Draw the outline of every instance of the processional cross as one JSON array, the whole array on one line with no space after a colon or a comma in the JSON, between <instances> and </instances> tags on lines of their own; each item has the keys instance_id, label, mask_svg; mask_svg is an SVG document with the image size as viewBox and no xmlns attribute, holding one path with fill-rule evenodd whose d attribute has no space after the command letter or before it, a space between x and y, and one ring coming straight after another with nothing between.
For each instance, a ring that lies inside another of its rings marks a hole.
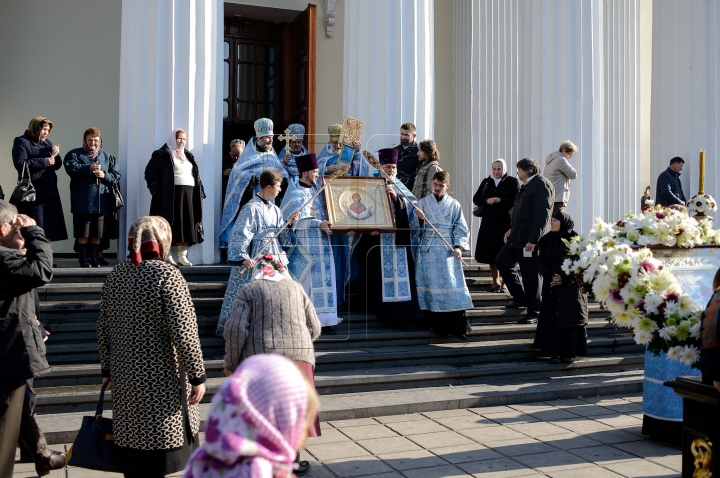
<instances>
[{"instance_id":1,"label":"processional cross","mask_svg":"<svg viewBox=\"0 0 720 478\"><path fill-rule=\"evenodd\" d=\"M298 139L296 135L290 135L291 132L289 128L284 129L284 135L282 134L277 137L281 141L285 141L286 143L285 150L288 155L292 152L291 151L290 142Z\"/></svg>"}]
</instances>

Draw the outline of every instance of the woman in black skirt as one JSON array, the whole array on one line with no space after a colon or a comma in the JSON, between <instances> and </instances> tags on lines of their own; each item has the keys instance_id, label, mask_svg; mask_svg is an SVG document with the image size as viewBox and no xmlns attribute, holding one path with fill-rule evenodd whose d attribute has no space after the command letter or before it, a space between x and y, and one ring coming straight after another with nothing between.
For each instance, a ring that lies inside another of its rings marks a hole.
<instances>
[{"instance_id":1,"label":"woman in black skirt","mask_svg":"<svg viewBox=\"0 0 720 478\"><path fill-rule=\"evenodd\" d=\"M534 347L538 348L550 355L552 363L571 363L575 357L587 355L586 327L588 320L588 307L587 296L582 291L576 280L566 275L560 267L567 256L567 247L563 240L569 240L577 234L573 229L575 223L568 214L558 211L552 215L550 232L541 238L539 244L538 271L543 277L542 292L542 303L535 336Z\"/></svg>"},{"instance_id":2,"label":"woman in black skirt","mask_svg":"<svg viewBox=\"0 0 720 478\"><path fill-rule=\"evenodd\" d=\"M164 217L172 226L172 242L177 248L178 264L184 266L192 266L187 257L188 247L199 242L197 229L202 220L201 202L205 196L199 174L199 169L192 153L185 148L187 141L187 133L181 129L176 129L170 133L166 144L154 152L145 170L145 179L151 195L150 215ZM174 263L169 255L168 260Z\"/></svg>"},{"instance_id":3,"label":"woman in black skirt","mask_svg":"<svg viewBox=\"0 0 720 478\"><path fill-rule=\"evenodd\" d=\"M483 180L473 198L474 205L482 208L480 228L476 245L475 258L478 263L489 264L492 276L493 283L488 292L500 292L507 291L501 285L501 278L494 261L504 244L504 235L510 228L511 221L510 210L514 205L516 197L520 189L520 182L514 177L508 176L506 162L502 159L496 159L491 166L491 175Z\"/></svg>"},{"instance_id":4,"label":"woman in black skirt","mask_svg":"<svg viewBox=\"0 0 720 478\"><path fill-rule=\"evenodd\" d=\"M117 169L116 157L101 149L102 140L100 131L96 128L90 126L83 135L83 147L74 149L68 152L64 159L64 167L71 179L70 183L74 236L77 241L77 250L79 254L79 262L81 267L99 267L97 255L99 251L101 239L104 234L105 220L107 215L112 213L109 202L112 196L111 188L112 184L118 182L121 176Z\"/></svg>"}]
</instances>

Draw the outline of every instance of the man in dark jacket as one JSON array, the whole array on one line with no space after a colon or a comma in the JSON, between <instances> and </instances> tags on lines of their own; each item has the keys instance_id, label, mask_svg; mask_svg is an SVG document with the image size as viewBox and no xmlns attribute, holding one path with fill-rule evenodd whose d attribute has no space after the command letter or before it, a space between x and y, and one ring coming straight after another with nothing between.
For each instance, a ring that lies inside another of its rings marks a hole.
<instances>
[{"instance_id":1,"label":"man in dark jacket","mask_svg":"<svg viewBox=\"0 0 720 478\"><path fill-rule=\"evenodd\" d=\"M671 159L669 167L658 176L656 190L656 203L666 207L675 204L679 204L685 206L687 202L683 192L681 183L679 177L685 161L679 157L675 157Z\"/></svg>"},{"instance_id":2,"label":"man in dark jacket","mask_svg":"<svg viewBox=\"0 0 720 478\"><path fill-rule=\"evenodd\" d=\"M26 384L26 380L43 375L49 371L49 366L45 358L44 334L36 318L35 289L50 282L52 278L52 249L42 229L36 225L34 220L24 215L18 215L16 207L0 199L0 332L0 404L0 476L11 476L14 467L15 453L21 426L26 427L26 419L22 415ZM35 436L31 439L37 443L26 443L34 454L46 457L46 463L41 465L35 460L38 473L64 466L64 455L54 455L47 450L44 438L35 423Z\"/></svg>"},{"instance_id":3,"label":"man in dark jacket","mask_svg":"<svg viewBox=\"0 0 720 478\"><path fill-rule=\"evenodd\" d=\"M415 140L416 136L416 128L414 124L410 123L404 123L400 128L400 144L395 147L398 151L397 178L405 185L408 190L412 191L414 184L416 174L420 163L418 157L418 145Z\"/></svg>"},{"instance_id":4,"label":"man in dark jacket","mask_svg":"<svg viewBox=\"0 0 720 478\"><path fill-rule=\"evenodd\" d=\"M540 174L539 164L532 158L524 158L517 162L517 173L522 185L515 203L511 219L511 229L505 233L505 244L496 258L496 265L509 291L513 297L513 302L509 307L527 307L527 315L517 322L522 323L537 323L541 302L542 279L537 268L538 241L549 231L555 191L552 184ZM520 275L515 269L520 264Z\"/></svg>"}]
</instances>

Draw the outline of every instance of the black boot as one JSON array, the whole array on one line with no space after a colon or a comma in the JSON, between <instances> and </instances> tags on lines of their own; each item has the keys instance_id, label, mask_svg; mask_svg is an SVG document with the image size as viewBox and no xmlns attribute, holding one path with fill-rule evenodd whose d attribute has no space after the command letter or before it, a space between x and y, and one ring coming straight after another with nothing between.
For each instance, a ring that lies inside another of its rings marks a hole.
<instances>
[{"instance_id":1,"label":"black boot","mask_svg":"<svg viewBox=\"0 0 720 478\"><path fill-rule=\"evenodd\" d=\"M99 244L90 244L90 246L88 252L88 258L89 262L92 267L100 267L100 265L98 261L97 256L99 252Z\"/></svg>"},{"instance_id":2,"label":"black boot","mask_svg":"<svg viewBox=\"0 0 720 478\"><path fill-rule=\"evenodd\" d=\"M88 260L88 245L87 243L85 244L78 244L79 261L80 267L87 268L87 267L91 267L90 264Z\"/></svg>"},{"instance_id":3,"label":"black boot","mask_svg":"<svg viewBox=\"0 0 720 478\"><path fill-rule=\"evenodd\" d=\"M61 469L65 467L65 463L66 457L65 453L57 452L48 449L46 440L35 419L35 415L22 417L19 439L30 452L33 457L36 471L39 476L44 476L49 474L51 470Z\"/></svg>"}]
</instances>

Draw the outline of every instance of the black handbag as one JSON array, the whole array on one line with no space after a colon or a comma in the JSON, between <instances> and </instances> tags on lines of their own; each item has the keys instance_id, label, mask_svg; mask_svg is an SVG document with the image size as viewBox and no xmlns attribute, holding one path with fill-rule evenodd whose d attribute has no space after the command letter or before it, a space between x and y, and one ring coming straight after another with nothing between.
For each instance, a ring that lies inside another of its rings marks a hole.
<instances>
[{"instance_id":1,"label":"black handbag","mask_svg":"<svg viewBox=\"0 0 720 478\"><path fill-rule=\"evenodd\" d=\"M109 382L102 385L102 389L95 416L84 416L81 427L73 444L67 454L67 465L102 471L121 473L121 469L118 449L114 442L112 424L112 419L102 417L104 397L105 392Z\"/></svg>"},{"instance_id":2,"label":"black handbag","mask_svg":"<svg viewBox=\"0 0 720 478\"><path fill-rule=\"evenodd\" d=\"M125 203L120 190L119 182L112 182L111 189L112 195L110 198L111 203L111 207L114 211L118 211L120 209L125 206Z\"/></svg>"},{"instance_id":3,"label":"black handbag","mask_svg":"<svg viewBox=\"0 0 720 478\"><path fill-rule=\"evenodd\" d=\"M199 222L199 223L196 224L196 243L199 244L205 241L204 233L204 229L203 224Z\"/></svg>"},{"instance_id":4,"label":"black handbag","mask_svg":"<svg viewBox=\"0 0 720 478\"><path fill-rule=\"evenodd\" d=\"M484 206L475 206L473 210L473 216L478 217L482 217L483 207ZM487 184L485 184L481 192L480 193L482 197L484 194L485 189L487 188Z\"/></svg>"},{"instance_id":5,"label":"black handbag","mask_svg":"<svg viewBox=\"0 0 720 478\"><path fill-rule=\"evenodd\" d=\"M23 168L21 176L17 184L10 197L9 202L15 206L26 205L30 205L36 201L36 190L31 181L31 176L27 162L26 160L23 165ZM25 175L27 169L27 177Z\"/></svg>"}]
</instances>

